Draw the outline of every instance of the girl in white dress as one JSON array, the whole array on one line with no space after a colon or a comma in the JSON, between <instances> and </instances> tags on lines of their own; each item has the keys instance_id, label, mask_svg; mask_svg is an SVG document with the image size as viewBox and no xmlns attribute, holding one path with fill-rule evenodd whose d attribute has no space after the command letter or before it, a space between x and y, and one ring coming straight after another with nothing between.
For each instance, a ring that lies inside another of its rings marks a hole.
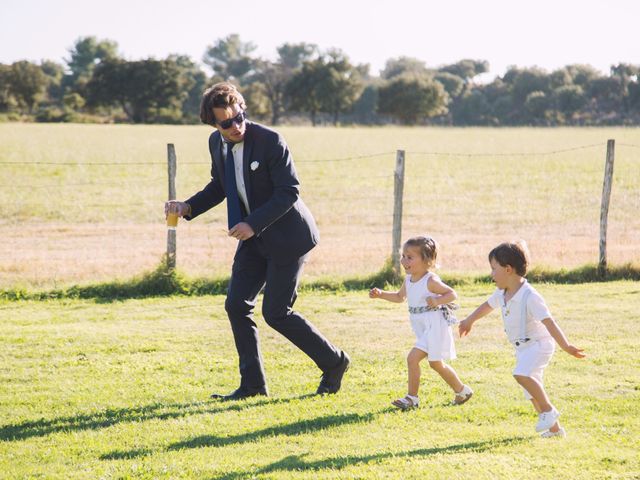
<instances>
[{"instance_id":1,"label":"girl in white dress","mask_svg":"<svg viewBox=\"0 0 640 480\"><path fill-rule=\"evenodd\" d=\"M468 335L476 321L490 313L495 308L501 309L506 335L515 348L516 366L512 372L515 379L523 389L526 398L530 399L538 415L538 421L535 430L542 433L542 438L563 437L567 434L558 421L560 414L556 408L552 405L543 385L543 372L554 352L556 343L569 354L577 358L585 358L584 351L569 343L562 330L552 317L543 298L525 279L529 263L529 254L525 243L521 241L516 243L502 243L492 250L489 255L491 274L497 288L491 297L459 324L459 332L461 337Z\"/></svg>"},{"instance_id":2,"label":"girl in white dress","mask_svg":"<svg viewBox=\"0 0 640 480\"><path fill-rule=\"evenodd\" d=\"M444 360L456 359L456 355L451 325L457 322L451 310L457 307L451 303L457 298L457 294L436 275L430 271L436 264L438 245L435 240L428 236L417 236L406 241L403 247L401 262L407 274L404 283L397 292L384 291L378 288L372 288L369 293L370 298L380 298L391 302L402 303L407 297L411 324L418 341L407 356L408 372L408 393L405 397L392 401L393 405L403 410L417 407L419 403L418 395L421 371L419 363L427 357L431 368L436 371L455 393L453 405L462 405L472 396L473 390L462 383L453 368L446 364Z\"/></svg>"}]
</instances>

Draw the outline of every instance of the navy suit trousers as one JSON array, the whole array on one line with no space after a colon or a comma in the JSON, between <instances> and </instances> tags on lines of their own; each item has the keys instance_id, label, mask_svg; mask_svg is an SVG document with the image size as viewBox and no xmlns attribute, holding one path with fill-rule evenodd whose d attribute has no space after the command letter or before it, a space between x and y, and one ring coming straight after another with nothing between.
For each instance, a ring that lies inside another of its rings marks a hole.
<instances>
[{"instance_id":1,"label":"navy suit trousers","mask_svg":"<svg viewBox=\"0 0 640 480\"><path fill-rule=\"evenodd\" d=\"M241 377L241 387L258 388L266 385L266 381L259 344L258 330L253 318L253 312L259 292L264 288L262 311L266 323L284 336L312 359L322 371L336 366L341 360L341 352L333 345L309 322L301 315L292 309L297 297L297 287L307 255L294 259L289 263L275 262L268 253L261 238L255 236L241 244L235 255L225 307L230 321L239 358L239 366Z\"/></svg>"}]
</instances>

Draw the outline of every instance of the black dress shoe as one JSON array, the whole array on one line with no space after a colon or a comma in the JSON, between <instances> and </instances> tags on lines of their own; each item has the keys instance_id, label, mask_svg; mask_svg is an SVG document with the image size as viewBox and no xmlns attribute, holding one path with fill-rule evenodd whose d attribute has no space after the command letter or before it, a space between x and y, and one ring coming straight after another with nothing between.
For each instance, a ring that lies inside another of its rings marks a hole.
<instances>
[{"instance_id":1,"label":"black dress shoe","mask_svg":"<svg viewBox=\"0 0 640 480\"><path fill-rule=\"evenodd\" d=\"M266 387L254 388L245 387L241 386L233 392L227 395L219 394L214 393L209 397L215 399L219 399L223 401L234 401L256 396L268 396L268 392Z\"/></svg>"},{"instance_id":2,"label":"black dress shoe","mask_svg":"<svg viewBox=\"0 0 640 480\"><path fill-rule=\"evenodd\" d=\"M345 372L348 370L350 363L350 357L343 351L341 355L342 357L340 363L331 369L324 371L319 385L316 392L318 394L333 394L338 392L341 387L341 382Z\"/></svg>"}]
</instances>

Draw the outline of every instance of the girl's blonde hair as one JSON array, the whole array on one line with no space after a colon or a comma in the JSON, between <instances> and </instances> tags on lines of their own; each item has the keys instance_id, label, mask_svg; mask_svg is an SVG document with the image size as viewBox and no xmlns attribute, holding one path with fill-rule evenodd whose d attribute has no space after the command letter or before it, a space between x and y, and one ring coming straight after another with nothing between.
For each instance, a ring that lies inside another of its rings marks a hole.
<instances>
[{"instance_id":1,"label":"girl's blonde hair","mask_svg":"<svg viewBox=\"0 0 640 480\"><path fill-rule=\"evenodd\" d=\"M524 277L527 273L530 262L529 257L530 257L528 248L526 243L523 239L515 242L505 242L492 249L489 255L489 260L493 259L503 267L510 266L516 271L517 275Z\"/></svg>"},{"instance_id":2,"label":"girl's blonde hair","mask_svg":"<svg viewBox=\"0 0 640 480\"><path fill-rule=\"evenodd\" d=\"M439 247L438 243L432 237L424 235L425 236L416 236L408 239L404 244L404 248L409 247L417 247L423 260L427 262L429 268L433 268L437 267L437 258Z\"/></svg>"}]
</instances>

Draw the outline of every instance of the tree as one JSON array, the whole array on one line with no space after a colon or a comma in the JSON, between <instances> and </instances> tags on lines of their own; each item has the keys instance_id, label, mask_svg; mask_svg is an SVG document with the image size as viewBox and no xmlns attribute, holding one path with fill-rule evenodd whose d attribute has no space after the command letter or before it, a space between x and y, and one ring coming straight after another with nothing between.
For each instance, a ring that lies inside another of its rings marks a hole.
<instances>
[{"instance_id":1,"label":"tree","mask_svg":"<svg viewBox=\"0 0 640 480\"><path fill-rule=\"evenodd\" d=\"M126 111L125 107L127 96L126 62L122 60L110 60L101 63L95 70L91 79L86 86L86 95L87 105L91 108L95 108L101 106L112 106L119 105Z\"/></svg>"},{"instance_id":2,"label":"tree","mask_svg":"<svg viewBox=\"0 0 640 480\"><path fill-rule=\"evenodd\" d=\"M291 71L296 70L301 68L305 61L310 61L318 57L319 53L318 45L303 42L295 44L286 43L278 47L277 50L279 57L279 64Z\"/></svg>"},{"instance_id":3,"label":"tree","mask_svg":"<svg viewBox=\"0 0 640 480\"><path fill-rule=\"evenodd\" d=\"M479 89L473 89L462 96L454 105L452 112L454 123L458 125L483 125L492 124L493 120L492 115L492 110L485 94Z\"/></svg>"},{"instance_id":4,"label":"tree","mask_svg":"<svg viewBox=\"0 0 640 480\"><path fill-rule=\"evenodd\" d=\"M545 94L550 93L550 82L549 75L543 70L536 67L523 69L519 69L511 66L504 76L502 80L510 86L514 102L518 105L524 105L528 95L534 92L541 92Z\"/></svg>"},{"instance_id":5,"label":"tree","mask_svg":"<svg viewBox=\"0 0 640 480\"><path fill-rule=\"evenodd\" d=\"M245 76L250 73L254 66L255 59L250 55L258 48L250 42L242 42L238 34L232 34L222 39L220 39L213 45L208 47L203 58L204 63L211 67L214 73L228 80L233 79L241 83Z\"/></svg>"},{"instance_id":6,"label":"tree","mask_svg":"<svg viewBox=\"0 0 640 480\"><path fill-rule=\"evenodd\" d=\"M405 74L421 75L429 73L424 62L418 59L410 57L400 56L402 57L393 58L386 61L385 68L380 75L382 79L390 80L395 77Z\"/></svg>"},{"instance_id":7,"label":"tree","mask_svg":"<svg viewBox=\"0 0 640 480\"><path fill-rule=\"evenodd\" d=\"M248 116L253 119L267 119L273 116L272 106L269 97L267 93L265 84L257 81L253 81L244 87L242 93L247 105Z\"/></svg>"},{"instance_id":8,"label":"tree","mask_svg":"<svg viewBox=\"0 0 640 480\"><path fill-rule=\"evenodd\" d=\"M10 94L14 97L20 106L28 109L29 113L33 113L34 108L41 99L45 91L48 82L46 77L40 66L26 61L19 61L12 64L10 68L8 77Z\"/></svg>"},{"instance_id":9,"label":"tree","mask_svg":"<svg viewBox=\"0 0 640 480\"><path fill-rule=\"evenodd\" d=\"M249 90L252 98L252 111L257 114L271 115L271 125L277 125L285 109L286 90L287 82L291 79L292 71L287 67L280 63L273 62L266 60L258 60L256 63L256 71L250 82ZM259 104L259 111L256 110Z\"/></svg>"},{"instance_id":10,"label":"tree","mask_svg":"<svg viewBox=\"0 0 640 480\"><path fill-rule=\"evenodd\" d=\"M89 104L93 106L103 106L120 105L131 121L137 123L146 123L160 120L167 121L178 121L181 116L181 107L185 99L187 92L181 89L180 78L182 71L175 61L147 59L139 61L128 62L116 60L103 62L97 67L91 80L87 85Z\"/></svg>"},{"instance_id":11,"label":"tree","mask_svg":"<svg viewBox=\"0 0 640 480\"><path fill-rule=\"evenodd\" d=\"M414 124L421 118L427 118L448 112L446 106L448 99L447 93L442 85L426 76L420 76L405 74L393 78L379 88L379 100L378 111L385 114L389 114L397 118L404 124Z\"/></svg>"},{"instance_id":12,"label":"tree","mask_svg":"<svg viewBox=\"0 0 640 480\"><path fill-rule=\"evenodd\" d=\"M629 112L629 96L628 85L632 82L632 78L637 78L640 71L640 66L622 63L610 67L611 76L619 78L621 86L622 105L625 112Z\"/></svg>"},{"instance_id":13,"label":"tree","mask_svg":"<svg viewBox=\"0 0 640 480\"><path fill-rule=\"evenodd\" d=\"M8 65L0 64L0 111L8 111L13 101L11 94L11 90L10 75L11 67Z\"/></svg>"},{"instance_id":14,"label":"tree","mask_svg":"<svg viewBox=\"0 0 640 480\"><path fill-rule=\"evenodd\" d=\"M99 40L93 36L79 38L71 49L69 49L70 58L65 60L69 69L71 74L67 82L71 89L81 94L84 94L84 88L91 78L94 70L101 62L114 60L119 58L117 51L117 43L110 40Z\"/></svg>"},{"instance_id":15,"label":"tree","mask_svg":"<svg viewBox=\"0 0 640 480\"><path fill-rule=\"evenodd\" d=\"M597 105L597 109L601 112L618 112L622 110L622 100L624 95L624 91L621 78L614 76L608 77L600 77L592 80L589 84L587 91L587 96L595 101Z\"/></svg>"},{"instance_id":16,"label":"tree","mask_svg":"<svg viewBox=\"0 0 640 480\"><path fill-rule=\"evenodd\" d=\"M628 88L629 92L629 107L637 113L640 113L640 84L637 80L634 82L630 83Z\"/></svg>"},{"instance_id":17,"label":"tree","mask_svg":"<svg viewBox=\"0 0 640 480\"><path fill-rule=\"evenodd\" d=\"M363 85L361 77L362 72L368 73L368 66L360 69L353 66L346 55L339 50L333 50L328 53L328 60L324 64L323 73L320 84L318 86L320 95L322 99L322 110L332 115L334 125L338 125L339 114L351 110L355 102L363 89Z\"/></svg>"},{"instance_id":18,"label":"tree","mask_svg":"<svg viewBox=\"0 0 640 480\"><path fill-rule=\"evenodd\" d=\"M515 105L511 95L505 95L497 98L492 104L492 109L496 119L498 119L498 123L503 125L519 124L518 117L524 117L524 115L518 113L517 108L522 108Z\"/></svg>"},{"instance_id":19,"label":"tree","mask_svg":"<svg viewBox=\"0 0 640 480\"><path fill-rule=\"evenodd\" d=\"M564 67L563 70L567 71L571 78L571 83L580 86L585 89L591 81L601 76L601 74L593 67L589 65L577 64L572 64Z\"/></svg>"},{"instance_id":20,"label":"tree","mask_svg":"<svg viewBox=\"0 0 640 480\"><path fill-rule=\"evenodd\" d=\"M561 68L554 71L550 74L549 79L550 88L554 89L558 89L562 87L573 85L573 79L571 74L569 70L565 68Z\"/></svg>"},{"instance_id":21,"label":"tree","mask_svg":"<svg viewBox=\"0 0 640 480\"><path fill-rule=\"evenodd\" d=\"M56 104L61 105L64 94L63 82L64 74L64 66L58 63L47 60L41 61L41 68L47 79L48 84L46 88L47 90L47 96L49 101Z\"/></svg>"},{"instance_id":22,"label":"tree","mask_svg":"<svg viewBox=\"0 0 640 480\"><path fill-rule=\"evenodd\" d=\"M80 110L85 106L86 102L82 96L75 92L65 94L63 98L63 102L64 106L70 110L76 111Z\"/></svg>"},{"instance_id":23,"label":"tree","mask_svg":"<svg viewBox=\"0 0 640 480\"><path fill-rule=\"evenodd\" d=\"M306 61L298 72L295 73L287 83L285 90L290 102L292 109L302 112L308 112L313 126L315 126L317 121L317 114L321 111L323 103L319 87L321 81L324 74L324 66L321 60Z\"/></svg>"},{"instance_id":24,"label":"tree","mask_svg":"<svg viewBox=\"0 0 640 480\"><path fill-rule=\"evenodd\" d=\"M312 61L306 61L301 69L293 75L286 88L286 92L291 102L292 108L309 113L314 127L317 120L316 116L320 112L325 112L332 115L334 124L338 124L339 114L350 110L362 91L363 87L361 75L368 70L362 66L355 67L349 61L348 57L339 50L332 50Z\"/></svg>"},{"instance_id":25,"label":"tree","mask_svg":"<svg viewBox=\"0 0 640 480\"><path fill-rule=\"evenodd\" d=\"M535 91L528 94L524 104L524 106L531 119L534 123L538 123L543 122L546 118L546 113L550 106L549 100L544 92L540 91Z\"/></svg>"},{"instance_id":26,"label":"tree","mask_svg":"<svg viewBox=\"0 0 640 480\"><path fill-rule=\"evenodd\" d=\"M490 106L491 112L490 124L504 125L513 123L514 112L515 108L511 94L509 85L499 78L495 78L494 81L486 85L474 88L474 91L478 90L482 92L487 101Z\"/></svg>"},{"instance_id":27,"label":"tree","mask_svg":"<svg viewBox=\"0 0 640 480\"><path fill-rule=\"evenodd\" d=\"M187 56L181 55L170 55L165 61L173 62L180 71L178 80L180 89L184 98L181 108L183 118L187 121L195 123L199 122L199 118L200 103L202 95L207 83L207 77L200 67Z\"/></svg>"},{"instance_id":28,"label":"tree","mask_svg":"<svg viewBox=\"0 0 640 480\"><path fill-rule=\"evenodd\" d=\"M447 72L463 79L465 83L469 83L475 76L489 71L489 62L482 60L463 59L456 63L442 67L438 70L441 72Z\"/></svg>"},{"instance_id":29,"label":"tree","mask_svg":"<svg viewBox=\"0 0 640 480\"><path fill-rule=\"evenodd\" d=\"M378 83L371 81L365 86L363 91L354 104L352 109L356 119L356 122L367 124L373 123L377 120L375 119L378 102Z\"/></svg>"},{"instance_id":30,"label":"tree","mask_svg":"<svg viewBox=\"0 0 640 480\"><path fill-rule=\"evenodd\" d=\"M567 119L571 120L575 113L585 105L587 100L583 90L579 85L568 85L559 88L555 92L558 109Z\"/></svg>"},{"instance_id":31,"label":"tree","mask_svg":"<svg viewBox=\"0 0 640 480\"><path fill-rule=\"evenodd\" d=\"M610 72L612 76L617 76L624 79L628 80L633 77L637 77L640 73L640 65L635 65L623 63L619 63L618 65L614 65L610 67Z\"/></svg>"},{"instance_id":32,"label":"tree","mask_svg":"<svg viewBox=\"0 0 640 480\"><path fill-rule=\"evenodd\" d=\"M294 44L285 43L277 48L279 57L276 62L260 59L254 60L254 73L246 79L249 87L245 88L247 101L251 104L252 114L271 116L271 125L277 125L286 108L287 96L287 85L295 73L300 70L305 62L313 60L318 54L318 47L313 44L302 43Z\"/></svg>"},{"instance_id":33,"label":"tree","mask_svg":"<svg viewBox=\"0 0 640 480\"><path fill-rule=\"evenodd\" d=\"M464 79L457 75L447 72L439 72L434 75L434 80L442 84L449 96L449 97L453 99L459 97L464 91L465 87L465 83Z\"/></svg>"}]
</instances>

